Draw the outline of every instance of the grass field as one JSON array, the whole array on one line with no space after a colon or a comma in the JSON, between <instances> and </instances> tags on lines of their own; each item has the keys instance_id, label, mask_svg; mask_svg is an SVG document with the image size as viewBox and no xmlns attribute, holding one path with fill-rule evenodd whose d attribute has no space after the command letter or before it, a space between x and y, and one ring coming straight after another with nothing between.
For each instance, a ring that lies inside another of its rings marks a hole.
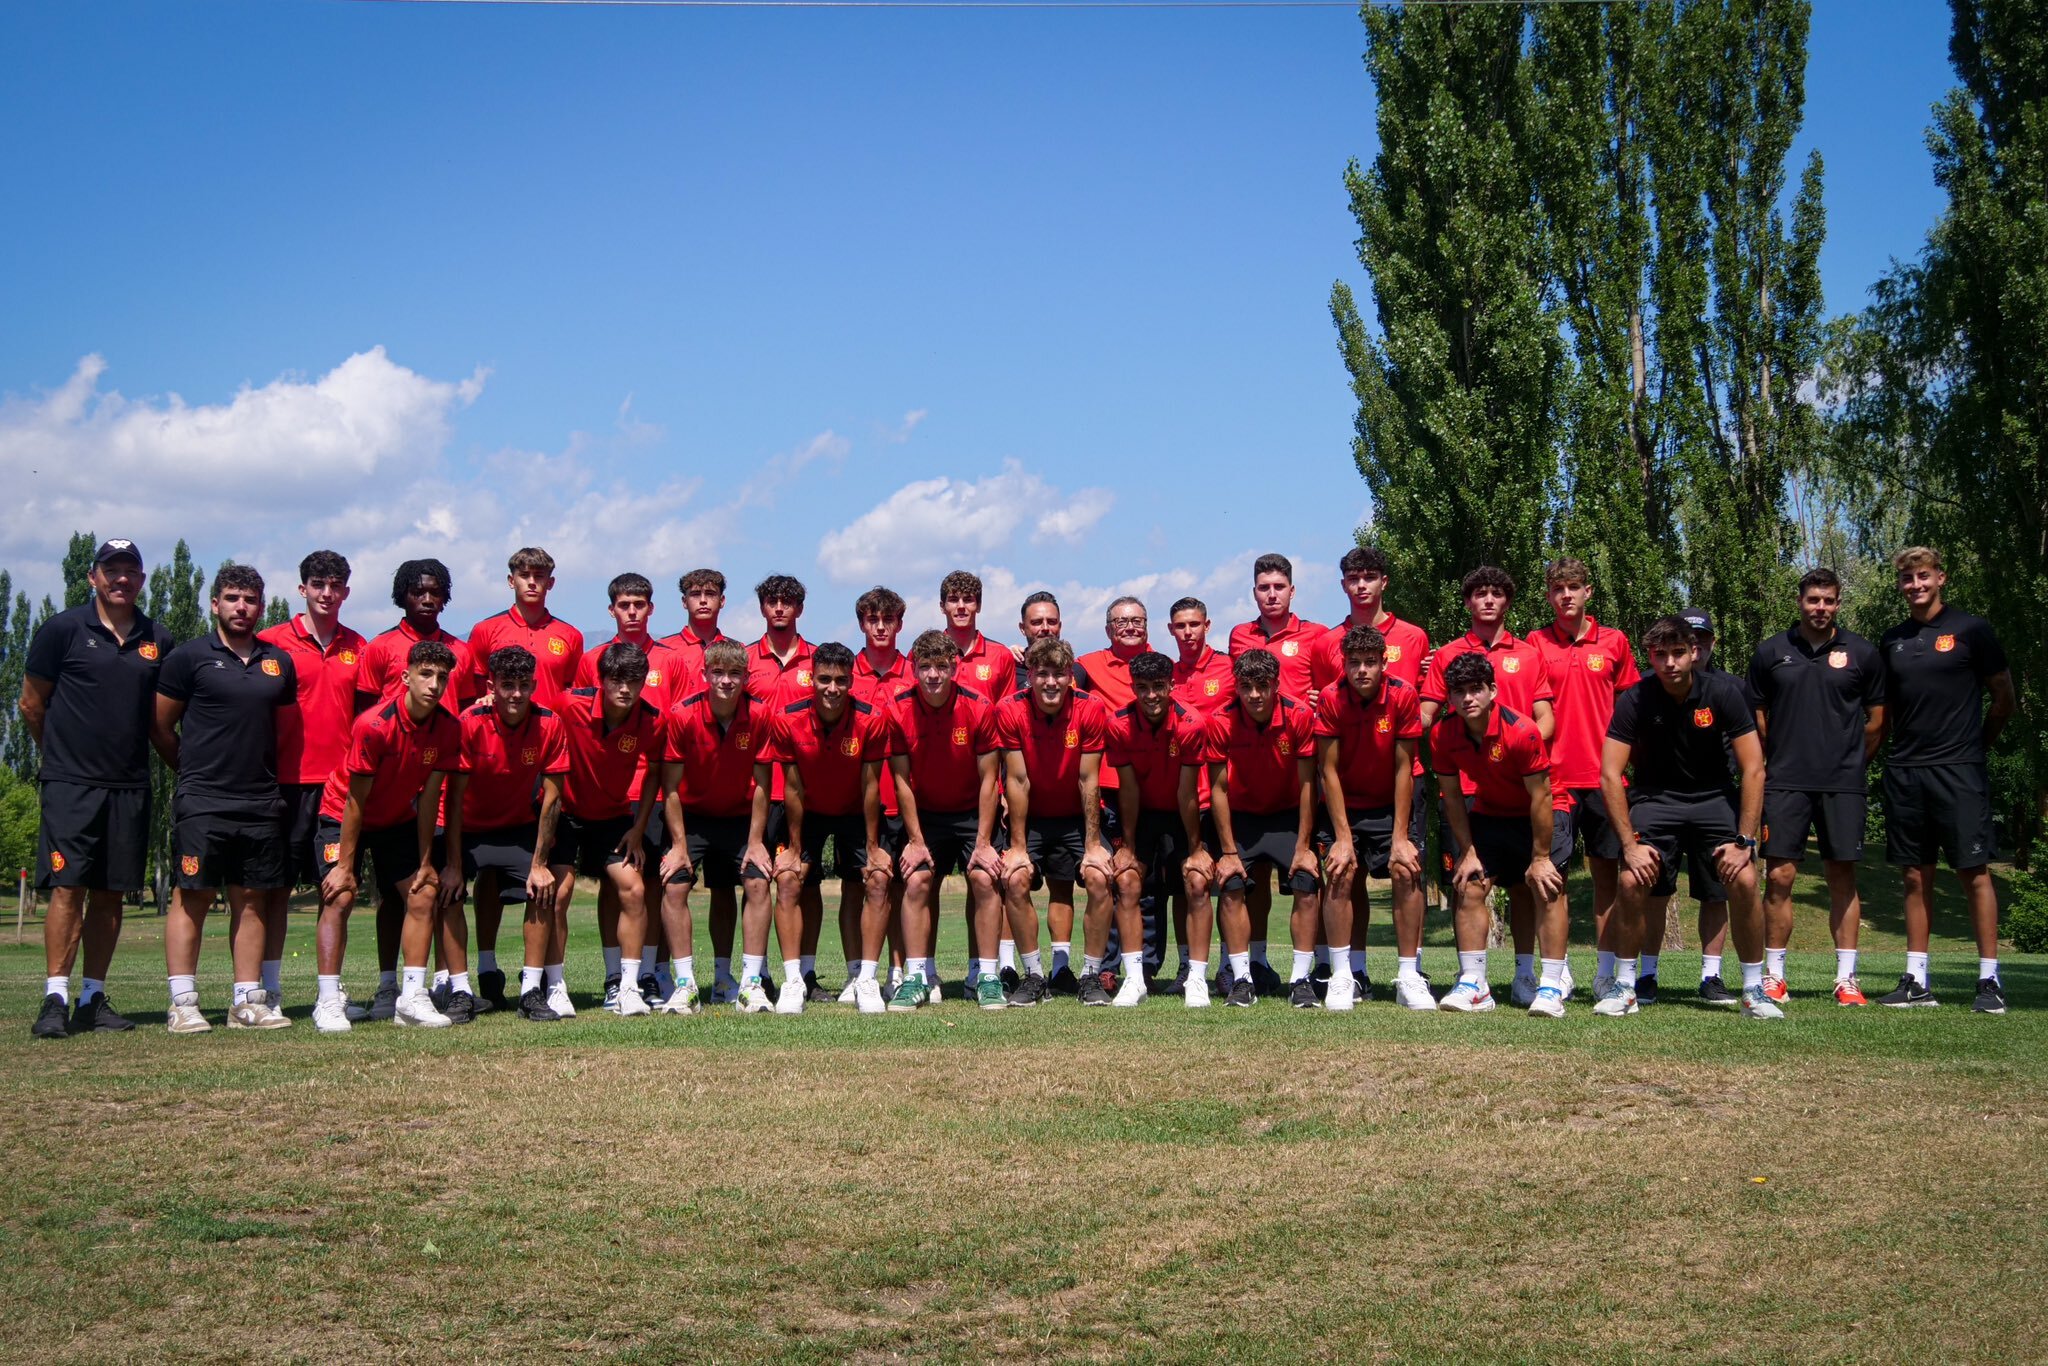
<instances>
[{"instance_id":1,"label":"grass field","mask_svg":"<svg viewBox=\"0 0 2048 1366\"><path fill-rule=\"evenodd\" d=\"M27 1037L43 970L34 921L23 947L0 928L1 1264L9 1327L0 1357L38 1361L282 1359L961 1360L1076 1357L1125 1360L2039 1358L2048 1283L2048 959L2007 958L2010 1016L1969 1014L1975 963L1951 888L1944 887L1936 946L1937 1012L1845 1011L1830 1003L1825 913L1804 915L1789 976L1797 997L1783 1024L1761 1025L1674 999L1697 978L1694 954L1666 958L1666 1002L1624 1021L1597 1020L1579 995L1566 1021L1409 1014L1381 999L1346 1018L1285 1008L1191 1013L1169 998L1130 1012L1050 1006L988 1015L956 1000L913 1016L859 1017L847 1006L778 1017L618 1020L594 1011L555 1027L499 1016L432 1034L371 1025L332 1039L310 1029L311 915L295 915L287 977L291 1031L166 1036L159 920L133 915L109 992L139 1030L38 1045ZM1902 959L1894 877L1867 867L1866 985L1888 986ZM570 967L580 1000L593 1000L601 970L587 913ZM217 1026L227 990L220 922L209 940L201 989ZM349 980L360 999L374 978L367 922ZM947 976L960 971L957 916L948 915ZM1391 948L1374 949L1375 979L1391 976Z\"/></svg>"}]
</instances>

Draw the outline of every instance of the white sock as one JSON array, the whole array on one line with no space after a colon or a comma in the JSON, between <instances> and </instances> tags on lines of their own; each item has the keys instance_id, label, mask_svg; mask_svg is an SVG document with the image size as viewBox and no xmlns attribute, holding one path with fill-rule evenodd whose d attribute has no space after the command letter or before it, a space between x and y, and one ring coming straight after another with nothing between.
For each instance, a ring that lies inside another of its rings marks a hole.
<instances>
[{"instance_id":1,"label":"white sock","mask_svg":"<svg viewBox=\"0 0 2048 1366\"><path fill-rule=\"evenodd\" d=\"M1765 968L1767 975L1783 979L1785 973L1786 949L1766 947Z\"/></svg>"},{"instance_id":2,"label":"white sock","mask_svg":"<svg viewBox=\"0 0 2048 1366\"><path fill-rule=\"evenodd\" d=\"M236 981L232 983L232 992L231 1001L233 1005L240 1005L245 1003L250 992L261 990L260 980L251 982Z\"/></svg>"},{"instance_id":3,"label":"white sock","mask_svg":"<svg viewBox=\"0 0 2048 1366\"><path fill-rule=\"evenodd\" d=\"M785 959L783 963L783 972L786 985L792 981L798 984L800 989L804 981L804 977L801 959Z\"/></svg>"},{"instance_id":4,"label":"white sock","mask_svg":"<svg viewBox=\"0 0 2048 1366\"><path fill-rule=\"evenodd\" d=\"M1636 985L1638 973L1637 959L1632 958L1624 960L1617 958L1614 969L1616 983L1623 988L1632 991Z\"/></svg>"},{"instance_id":5,"label":"white sock","mask_svg":"<svg viewBox=\"0 0 2048 1366\"><path fill-rule=\"evenodd\" d=\"M1252 960L1258 963L1269 966L1268 951L1268 941L1254 940L1249 943L1249 953Z\"/></svg>"},{"instance_id":6,"label":"white sock","mask_svg":"<svg viewBox=\"0 0 2048 1366\"><path fill-rule=\"evenodd\" d=\"M1855 976L1858 962L1858 949L1837 949L1837 967L1836 980L1840 981Z\"/></svg>"},{"instance_id":7,"label":"white sock","mask_svg":"<svg viewBox=\"0 0 2048 1366\"><path fill-rule=\"evenodd\" d=\"M765 976L766 954L741 954L742 962L741 974L743 981Z\"/></svg>"},{"instance_id":8,"label":"white sock","mask_svg":"<svg viewBox=\"0 0 2048 1366\"><path fill-rule=\"evenodd\" d=\"M341 995L340 978L338 974L332 975L316 975L317 1002L321 1004L338 1001Z\"/></svg>"},{"instance_id":9,"label":"white sock","mask_svg":"<svg viewBox=\"0 0 2048 1366\"><path fill-rule=\"evenodd\" d=\"M1005 969L1016 969L1018 965L1018 957L1014 940L1002 937L999 941L999 967Z\"/></svg>"},{"instance_id":10,"label":"white sock","mask_svg":"<svg viewBox=\"0 0 2048 1366\"><path fill-rule=\"evenodd\" d=\"M1906 973L1923 987L1928 986L1929 955L1925 952L1915 952L1909 951L1906 955Z\"/></svg>"},{"instance_id":11,"label":"white sock","mask_svg":"<svg viewBox=\"0 0 2048 1366\"><path fill-rule=\"evenodd\" d=\"M260 964L260 978L262 987L270 997L272 1004L275 1004L281 989L282 960L268 960Z\"/></svg>"},{"instance_id":12,"label":"white sock","mask_svg":"<svg viewBox=\"0 0 2048 1366\"><path fill-rule=\"evenodd\" d=\"M1600 978L1614 978L1616 970L1617 956L1614 951L1598 950L1596 954L1596 976Z\"/></svg>"},{"instance_id":13,"label":"white sock","mask_svg":"<svg viewBox=\"0 0 2048 1366\"><path fill-rule=\"evenodd\" d=\"M1718 978L1721 974L1722 968L1722 954L1709 954L1702 957L1701 972L1701 979L1703 983L1710 977Z\"/></svg>"},{"instance_id":14,"label":"white sock","mask_svg":"<svg viewBox=\"0 0 2048 1366\"><path fill-rule=\"evenodd\" d=\"M196 994L196 978L192 975L169 975L168 980L169 993L174 1005L179 995Z\"/></svg>"},{"instance_id":15,"label":"white sock","mask_svg":"<svg viewBox=\"0 0 2048 1366\"><path fill-rule=\"evenodd\" d=\"M471 993L472 989L470 975L467 971L451 974L449 980L451 991L458 993Z\"/></svg>"},{"instance_id":16,"label":"white sock","mask_svg":"<svg viewBox=\"0 0 2048 1366\"><path fill-rule=\"evenodd\" d=\"M1763 963L1740 963L1743 990L1747 990L1753 987L1761 988L1767 965Z\"/></svg>"},{"instance_id":17,"label":"white sock","mask_svg":"<svg viewBox=\"0 0 2048 1366\"><path fill-rule=\"evenodd\" d=\"M68 974L64 976L54 976L46 977L45 986L45 995L56 995L68 1004L70 999L69 988L69 979Z\"/></svg>"},{"instance_id":18,"label":"white sock","mask_svg":"<svg viewBox=\"0 0 2048 1366\"><path fill-rule=\"evenodd\" d=\"M1984 958L1980 956L1980 964L1979 975L1980 979L1998 980L1999 970L1999 960L1995 957Z\"/></svg>"},{"instance_id":19,"label":"white sock","mask_svg":"<svg viewBox=\"0 0 2048 1366\"><path fill-rule=\"evenodd\" d=\"M610 946L602 949L605 968L605 973L607 978L617 977L621 975L622 951L619 946Z\"/></svg>"},{"instance_id":20,"label":"white sock","mask_svg":"<svg viewBox=\"0 0 2048 1366\"><path fill-rule=\"evenodd\" d=\"M715 981L719 983L724 983L732 981L731 962L731 956L714 957Z\"/></svg>"},{"instance_id":21,"label":"white sock","mask_svg":"<svg viewBox=\"0 0 2048 1366\"><path fill-rule=\"evenodd\" d=\"M1398 958L1397 976L1405 978L1420 977L1420 954L1410 956Z\"/></svg>"},{"instance_id":22,"label":"white sock","mask_svg":"<svg viewBox=\"0 0 2048 1366\"><path fill-rule=\"evenodd\" d=\"M1206 959L1188 959L1189 980L1206 979L1208 963Z\"/></svg>"},{"instance_id":23,"label":"white sock","mask_svg":"<svg viewBox=\"0 0 2048 1366\"><path fill-rule=\"evenodd\" d=\"M382 970L379 974L379 988L391 987L395 988L398 984L398 974L395 970Z\"/></svg>"},{"instance_id":24,"label":"white sock","mask_svg":"<svg viewBox=\"0 0 2048 1366\"><path fill-rule=\"evenodd\" d=\"M1541 959L1541 974L1539 986L1551 987L1562 990L1566 959Z\"/></svg>"},{"instance_id":25,"label":"white sock","mask_svg":"<svg viewBox=\"0 0 2048 1366\"><path fill-rule=\"evenodd\" d=\"M1367 957L1366 950L1362 948L1354 948L1349 951L1348 961L1350 968L1354 973L1365 973L1367 969Z\"/></svg>"},{"instance_id":26,"label":"white sock","mask_svg":"<svg viewBox=\"0 0 2048 1366\"><path fill-rule=\"evenodd\" d=\"M1315 964L1320 967L1332 967L1332 956L1331 947L1327 944L1318 944L1313 952Z\"/></svg>"},{"instance_id":27,"label":"white sock","mask_svg":"<svg viewBox=\"0 0 2048 1366\"><path fill-rule=\"evenodd\" d=\"M694 966L693 955L672 958L671 963L673 979L679 983L687 981L694 982Z\"/></svg>"},{"instance_id":28,"label":"white sock","mask_svg":"<svg viewBox=\"0 0 2048 1366\"><path fill-rule=\"evenodd\" d=\"M104 979L83 978L79 999L80 1004L88 1003L97 998L104 995Z\"/></svg>"},{"instance_id":29,"label":"white sock","mask_svg":"<svg viewBox=\"0 0 2048 1366\"><path fill-rule=\"evenodd\" d=\"M1057 975L1061 969L1069 966L1071 962L1071 941L1053 941L1050 946L1052 955L1051 975Z\"/></svg>"},{"instance_id":30,"label":"white sock","mask_svg":"<svg viewBox=\"0 0 2048 1366\"><path fill-rule=\"evenodd\" d=\"M977 980L986 977L996 977L999 971L997 959L979 958L974 960L974 970Z\"/></svg>"},{"instance_id":31,"label":"white sock","mask_svg":"<svg viewBox=\"0 0 2048 1366\"><path fill-rule=\"evenodd\" d=\"M449 982L451 975L446 969L439 969L433 974L432 985L437 991Z\"/></svg>"},{"instance_id":32,"label":"white sock","mask_svg":"<svg viewBox=\"0 0 2048 1366\"><path fill-rule=\"evenodd\" d=\"M877 963L876 960L859 960L853 966L853 976L855 981L869 981L874 980Z\"/></svg>"},{"instance_id":33,"label":"white sock","mask_svg":"<svg viewBox=\"0 0 2048 1366\"><path fill-rule=\"evenodd\" d=\"M520 990L522 995L527 991L541 988L544 984L544 969L540 967L522 966L520 973Z\"/></svg>"},{"instance_id":34,"label":"white sock","mask_svg":"<svg viewBox=\"0 0 2048 1366\"><path fill-rule=\"evenodd\" d=\"M1647 977L1656 976L1658 971L1659 954L1642 954L1640 960L1640 976Z\"/></svg>"},{"instance_id":35,"label":"white sock","mask_svg":"<svg viewBox=\"0 0 2048 1366\"><path fill-rule=\"evenodd\" d=\"M543 984L551 988L557 986L565 986L565 964L557 963L543 966Z\"/></svg>"},{"instance_id":36,"label":"white sock","mask_svg":"<svg viewBox=\"0 0 2048 1366\"><path fill-rule=\"evenodd\" d=\"M481 973L486 973L498 970L496 955L493 949L479 949L477 953L476 972Z\"/></svg>"},{"instance_id":37,"label":"white sock","mask_svg":"<svg viewBox=\"0 0 2048 1366\"><path fill-rule=\"evenodd\" d=\"M1041 950L1034 949L1022 955L1022 966L1025 976L1038 975L1044 975Z\"/></svg>"},{"instance_id":38,"label":"white sock","mask_svg":"<svg viewBox=\"0 0 2048 1366\"><path fill-rule=\"evenodd\" d=\"M1459 980L1484 986L1487 980L1487 951L1483 949L1475 952L1459 951Z\"/></svg>"},{"instance_id":39,"label":"white sock","mask_svg":"<svg viewBox=\"0 0 2048 1366\"><path fill-rule=\"evenodd\" d=\"M1242 980L1248 978L1250 973L1251 956L1248 951L1244 953L1230 952L1227 956L1233 980Z\"/></svg>"},{"instance_id":40,"label":"white sock","mask_svg":"<svg viewBox=\"0 0 2048 1366\"><path fill-rule=\"evenodd\" d=\"M423 988L426 982L426 970L424 966L414 967L409 965L403 968L401 994L410 994Z\"/></svg>"},{"instance_id":41,"label":"white sock","mask_svg":"<svg viewBox=\"0 0 2048 1366\"><path fill-rule=\"evenodd\" d=\"M1298 981L1312 973L1315 962L1314 950L1304 951L1296 949L1293 953L1293 961L1289 982Z\"/></svg>"},{"instance_id":42,"label":"white sock","mask_svg":"<svg viewBox=\"0 0 2048 1366\"><path fill-rule=\"evenodd\" d=\"M1096 955L1084 954L1083 958L1082 977L1092 976L1100 972L1102 959Z\"/></svg>"},{"instance_id":43,"label":"white sock","mask_svg":"<svg viewBox=\"0 0 2048 1366\"><path fill-rule=\"evenodd\" d=\"M1517 978L1535 976L1535 955L1518 953L1515 956L1515 974Z\"/></svg>"}]
</instances>

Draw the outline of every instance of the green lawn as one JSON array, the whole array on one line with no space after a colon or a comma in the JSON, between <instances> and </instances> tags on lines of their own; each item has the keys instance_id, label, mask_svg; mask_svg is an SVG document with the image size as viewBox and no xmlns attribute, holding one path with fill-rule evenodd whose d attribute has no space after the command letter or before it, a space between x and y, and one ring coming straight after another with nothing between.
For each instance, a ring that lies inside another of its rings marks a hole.
<instances>
[{"instance_id":1,"label":"green lawn","mask_svg":"<svg viewBox=\"0 0 2048 1366\"><path fill-rule=\"evenodd\" d=\"M10 1194L0 1224L12 1357L42 1360L573 1357L666 1360L1574 1358L2037 1358L2048 1258L2048 959L2007 957L2012 1015L1977 1018L1966 1007L1976 963L1947 888L1934 959L1939 1012L1844 1011L1832 1005L1824 912L1806 914L1794 948L1790 1019L1768 1027L1673 1000L1624 1021L1595 1019L1581 994L1566 1021L1407 1014L1380 1000L1346 1018L1262 1006L1192 1014L1165 998L1136 1011L981 1012L964 1003L879 1019L828 1006L801 1017L582 1018L547 1027L500 1016L436 1033L369 1025L336 1039L311 1030L311 915L294 916L290 1031L165 1035L159 920L132 916L110 991L139 1031L38 1045L26 1036L42 977L40 946L0 935L0 1127ZM1895 879L1869 867L1866 984L1888 983L1901 961ZM224 922L209 943L201 986L217 1024L225 1001ZM581 1000L593 998L601 968L586 914L570 967ZM365 997L374 964L364 922L349 983ZM1662 979L1689 987L1697 958L1670 955ZM948 914L947 976L960 973L958 915Z\"/></svg>"}]
</instances>

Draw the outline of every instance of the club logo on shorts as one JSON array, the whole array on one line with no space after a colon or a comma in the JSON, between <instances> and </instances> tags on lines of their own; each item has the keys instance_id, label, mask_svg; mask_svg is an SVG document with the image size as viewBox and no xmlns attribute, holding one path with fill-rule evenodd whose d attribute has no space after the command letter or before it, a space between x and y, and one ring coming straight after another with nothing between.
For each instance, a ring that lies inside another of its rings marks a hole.
<instances>
[{"instance_id":1,"label":"club logo on shorts","mask_svg":"<svg viewBox=\"0 0 2048 1366\"><path fill-rule=\"evenodd\" d=\"M1387 716L1381 716L1376 723L1376 732L1383 735L1391 733L1391 717Z\"/></svg>"},{"instance_id":2,"label":"club logo on shorts","mask_svg":"<svg viewBox=\"0 0 2048 1366\"><path fill-rule=\"evenodd\" d=\"M859 736L848 736L840 742L840 752L846 757L857 757L861 752L862 743Z\"/></svg>"},{"instance_id":3,"label":"club logo on shorts","mask_svg":"<svg viewBox=\"0 0 2048 1366\"><path fill-rule=\"evenodd\" d=\"M1078 748L1079 738L1077 729L1069 729L1065 735L1065 747L1069 749Z\"/></svg>"},{"instance_id":4,"label":"club logo on shorts","mask_svg":"<svg viewBox=\"0 0 2048 1366\"><path fill-rule=\"evenodd\" d=\"M1944 634L1937 637L1933 648L1938 652L1946 653L1954 650L1957 638L1952 634ZM152 648L145 646L146 650Z\"/></svg>"},{"instance_id":5,"label":"club logo on shorts","mask_svg":"<svg viewBox=\"0 0 2048 1366\"><path fill-rule=\"evenodd\" d=\"M551 637L548 641L548 649L550 654L558 657L566 654L567 647L566 642L560 639Z\"/></svg>"},{"instance_id":6,"label":"club logo on shorts","mask_svg":"<svg viewBox=\"0 0 2048 1366\"><path fill-rule=\"evenodd\" d=\"M336 843L327 843L322 846L321 857L323 862L330 864L338 864L339 860L340 844Z\"/></svg>"},{"instance_id":7,"label":"club logo on shorts","mask_svg":"<svg viewBox=\"0 0 2048 1366\"><path fill-rule=\"evenodd\" d=\"M189 854L182 856L180 864L181 872L188 877L197 876L200 870L200 860L198 856Z\"/></svg>"},{"instance_id":8,"label":"club logo on shorts","mask_svg":"<svg viewBox=\"0 0 2048 1366\"><path fill-rule=\"evenodd\" d=\"M67 867L67 860L61 852L52 849L49 856L50 865L53 872L61 872Z\"/></svg>"},{"instance_id":9,"label":"club logo on shorts","mask_svg":"<svg viewBox=\"0 0 2048 1366\"><path fill-rule=\"evenodd\" d=\"M1505 747L1502 742L1496 741L1489 748L1488 757L1491 762L1498 763L1505 757Z\"/></svg>"},{"instance_id":10,"label":"club logo on shorts","mask_svg":"<svg viewBox=\"0 0 2048 1366\"><path fill-rule=\"evenodd\" d=\"M1521 661L1517 656L1509 655L1502 662L1502 671L1509 674L1519 673L1521 667Z\"/></svg>"},{"instance_id":11,"label":"club logo on shorts","mask_svg":"<svg viewBox=\"0 0 2048 1366\"><path fill-rule=\"evenodd\" d=\"M955 727L952 733L952 743L957 746L964 746L970 744L970 733L967 727Z\"/></svg>"},{"instance_id":12,"label":"club logo on shorts","mask_svg":"<svg viewBox=\"0 0 2048 1366\"><path fill-rule=\"evenodd\" d=\"M159 658L159 647L153 642L145 642L138 647L138 654L145 660L154 661Z\"/></svg>"},{"instance_id":13,"label":"club logo on shorts","mask_svg":"<svg viewBox=\"0 0 2048 1366\"><path fill-rule=\"evenodd\" d=\"M1845 669L1849 664L1849 654L1844 650L1831 650L1828 659L1829 665L1835 669Z\"/></svg>"},{"instance_id":14,"label":"club logo on shorts","mask_svg":"<svg viewBox=\"0 0 2048 1366\"><path fill-rule=\"evenodd\" d=\"M261 670L264 674L274 677L281 676L281 666L277 660L265 658L261 663Z\"/></svg>"},{"instance_id":15,"label":"club logo on shorts","mask_svg":"<svg viewBox=\"0 0 2048 1366\"><path fill-rule=\"evenodd\" d=\"M1385 658L1390 663L1399 663L1403 656L1402 647L1395 644L1389 644L1385 650Z\"/></svg>"},{"instance_id":16,"label":"club logo on shorts","mask_svg":"<svg viewBox=\"0 0 2048 1366\"><path fill-rule=\"evenodd\" d=\"M1594 653L1589 655L1587 659L1587 667L1590 672L1603 672L1607 666L1607 661L1603 654Z\"/></svg>"},{"instance_id":17,"label":"club logo on shorts","mask_svg":"<svg viewBox=\"0 0 2048 1366\"><path fill-rule=\"evenodd\" d=\"M621 753L633 753L637 748L637 736L628 734L619 736L616 743L617 750Z\"/></svg>"},{"instance_id":18,"label":"club logo on shorts","mask_svg":"<svg viewBox=\"0 0 2048 1366\"><path fill-rule=\"evenodd\" d=\"M1767 823L1761 826L1760 831L1760 839L1767 843L1769 839L1769 827Z\"/></svg>"},{"instance_id":19,"label":"club logo on shorts","mask_svg":"<svg viewBox=\"0 0 2048 1366\"><path fill-rule=\"evenodd\" d=\"M1714 723L1714 714L1710 707L1696 708L1693 714L1693 723L1696 728L1706 729L1712 727Z\"/></svg>"},{"instance_id":20,"label":"club logo on shorts","mask_svg":"<svg viewBox=\"0 0 2048 1366\"><path fill-rule=\"evenodd\" d=\"M356 653L352 650L343 650L340 654L339 658L341 663L348 666L353 666L358 662Z\"/></svg>"},{"instance_id":21,"label":"club logo on shorts","mask_svg":"<svg viewBox=\"0 0 2048 1366\"><path fill-rule=\"evenodd\" d=\"M988 681L992 676L992 666L985 664L976 666L975 675L978 681Z\"/></svg>"},{"instance_id":22,"label":"club logo on shorts","mask_svg":"<svg viewBox=\"0 0 2048 1366\"><path fill-rule=\"evenodd\" d=\"M1442 863L1443 871L1448 874L1454 871L1455 865L1453 857L1448 851L1442 854Z\"/></svg>"},{"instance_id":23,"label":"club logo on shorts","mask_svg":"<svg viewBox=\"0 0 2048 1366\"><path fill-rule=\"evenodd\" d=\"M537 763L539 751L537 747L527 747L522 750L522 763L527 766L532 766Z\"/></svg>"},{"instance_id":24,"label":"club logo on shorts","mask_svg":"<svg viewBox=\"0 0 2048 1366\"><path fill-rule=\"evenodd\" d=\"M1204 695L1210 697L1218 696L1220 689L1220 680L1211 678L1204 682Z\"/></svg>"}]
</instances>

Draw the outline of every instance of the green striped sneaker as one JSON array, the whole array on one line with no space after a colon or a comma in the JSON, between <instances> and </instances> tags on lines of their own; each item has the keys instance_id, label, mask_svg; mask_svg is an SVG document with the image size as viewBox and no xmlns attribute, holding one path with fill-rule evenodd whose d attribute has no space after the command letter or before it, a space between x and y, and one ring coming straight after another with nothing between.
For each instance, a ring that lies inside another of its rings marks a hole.
<instances>
[{"instance_id":1,"label":"green striped sneaker","mask_svg":"<svg viewBox=\"0 0 2048 1366\"><path fill-rule=\"evenodd\" d=\"M925 984L920 974L905 977L887 1002L887 1011L894 1013L907 1013L916 1011L925 1002L926 994Z\"/></svg>"}]
</instances>

